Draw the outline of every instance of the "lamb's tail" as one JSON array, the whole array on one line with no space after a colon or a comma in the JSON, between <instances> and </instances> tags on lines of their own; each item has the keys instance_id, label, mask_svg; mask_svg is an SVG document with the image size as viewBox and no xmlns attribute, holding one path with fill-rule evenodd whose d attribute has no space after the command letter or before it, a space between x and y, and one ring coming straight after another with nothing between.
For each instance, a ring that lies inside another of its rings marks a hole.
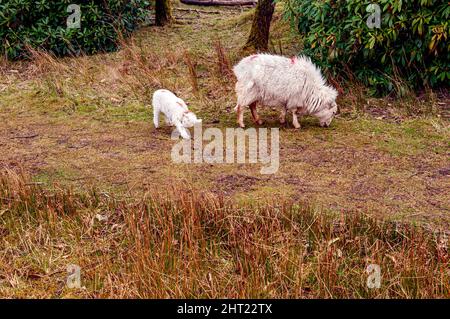
<instances>
[{"instance_id":1,"label":"lamb's tail","mask_svg":"<svg viewBox=\"0 0 450 319\"><path fill-rule=\"evenodd\" d=\"M161 90L157 90L153 93L152 98L152 108L155 108L158 103L159 99L159 94L163 91Z\"/></svg>"}]
</instances>

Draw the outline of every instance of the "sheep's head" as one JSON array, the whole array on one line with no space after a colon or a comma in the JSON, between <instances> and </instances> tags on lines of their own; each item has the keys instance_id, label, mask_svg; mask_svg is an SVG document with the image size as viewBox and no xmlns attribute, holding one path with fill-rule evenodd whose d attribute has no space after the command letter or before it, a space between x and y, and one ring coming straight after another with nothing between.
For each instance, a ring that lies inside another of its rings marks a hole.
<instances>
[{"instance_id":1,"label":"sheep's head","mask_svg":"<svg viewBox=\"0 0 450 319\"><path fill-rule=\"evenodd\" d=\"M182 122L183 127L188 128L193 127L194 125L202 123L202 121L201 119L197 119L196 115L192 112L188 111L189 112L184 113L182 117L181 124Z\"/></svg>"},{"instance_id":2,"label":"sheep's head","mask_svg":"<svg viewBox=\"0 0 450 319\"><path fill-rule=\"evenodd\" d=\"M328 127L331 123L334 117L338 111L336 100L338 93L333 87L325 85L322 90L323 102L323 108L318 112L314 115L319 119L320 127Z\"/></svg>"},{"instance_id":3,"label":"sheep's head","mask_svg":"<svg viewBox=\"0 0 450 319\"><path fill-rule=\"evenodd\" d=\"M332 102L328 109L326 108L322 110L315 114L314 114L319 120L320 126L323 127L328 127L331 123L338 110L336 102Z\"/></svg>"}]
</instances>

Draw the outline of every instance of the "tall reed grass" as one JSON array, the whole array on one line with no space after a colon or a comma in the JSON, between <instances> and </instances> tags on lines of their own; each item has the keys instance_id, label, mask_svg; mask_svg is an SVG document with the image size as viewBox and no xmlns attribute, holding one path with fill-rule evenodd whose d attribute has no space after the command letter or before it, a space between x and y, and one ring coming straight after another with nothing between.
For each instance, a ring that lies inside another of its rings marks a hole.
<instances>
[{"instance_id":1,"label":"tall reed grass","mask_svg":"<svg viewBox=\"0 0 450 319\"><path fill-rule=\"evenodd\" d=\"M0 293L3 297L62 297L66 296L120 298L216 298L220 297L271 298L449 298L449 266L448 243L444 233L434 232L412 225L381 221L361 214L321 212L304 205L273 200L265 204L239 205L214 194L194 190L183 184L159 191L150 190L139 198L119 198L95 189L82 193L56 187L50 190L33 183L26 177L7 171L0 175L0 277L2 281ZM83 290L66 288L67 264L80 265ZM381 287L371 289L366 285L369 274L365 270L370 263L381 267Z\"/></svg>"}]
</instances>

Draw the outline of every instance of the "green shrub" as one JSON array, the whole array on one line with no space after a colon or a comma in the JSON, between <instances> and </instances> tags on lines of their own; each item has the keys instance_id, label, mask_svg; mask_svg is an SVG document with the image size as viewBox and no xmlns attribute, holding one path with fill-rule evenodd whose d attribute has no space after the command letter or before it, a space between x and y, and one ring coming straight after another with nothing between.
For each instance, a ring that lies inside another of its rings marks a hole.
<instances>
[{"instance_id":1,"label":"green shrub","mask_svg":"<svg viewBox=\"0 0 450 319\"><path fill-rule=\"evenodd\" d=\"M419 89L428 86L432 87L446 86L450 79L449 58L449 23L450 7L445 0L380 0L371 2L366 0L287 0L286 15L295 29L304 35L304 53L311 56L313 60L333 73L348 76L352 75L368 87L373 94L384 94L394 91L401 96L409 88ZM372 13L369 4L378 4L381 12L381 28L371 28L365 23Z\"/></svg>"},{"instance_id":2,"label":"green shrub","mask_svg":"<svg viewBox=\"0 0 450 319\"><path fill-rule=\"evenodd\" d=\"M117 40L120 33L127 35L137 27L140 21L144 19L149 2L145 0L99 0L95 1L89 0L0 0L0 53L11 59L21 58L25 56L27 46L48 50L59 56L70 54L78 54L82 52L90 54L100 51L113 51L117 46ZM72 12L67 12L69 4L76 4L80 6L81 16L81 28L67 28L67 20Z\"/></svg>"}]
</instances>

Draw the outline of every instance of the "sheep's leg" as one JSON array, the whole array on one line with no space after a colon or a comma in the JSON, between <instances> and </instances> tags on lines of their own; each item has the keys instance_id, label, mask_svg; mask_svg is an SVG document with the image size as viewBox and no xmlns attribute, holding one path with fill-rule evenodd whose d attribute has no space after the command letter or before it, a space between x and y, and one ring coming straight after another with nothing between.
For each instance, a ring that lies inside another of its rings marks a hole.
<instances>
[{"instance_id":1,"label":"sheep's leg","mask_svg":"<svg viewBox=\"0 0 450 319\"><path fill-rule=\"evenodd\" d=\"M182 138L186 139L190 139L190 134L188 130L181 124L182 123L178 121L174 123L178 131L182 137Z\"/></svg>"},{"instance_id":2,"label":"sheep's leg","mask_svg":"<svg viewBox=\"0 0 450 319\"><path fill-rule=\"evenodd\" d=\"M292 109L293 122L293 126L297 129L301 128L300 127L300 123L299 125L297 114L297 111L294 109L293 111Z\"/></svg>"},{"instance_id":3,"label":"sheep's leg","mask_svg":"<svg viewBox=\"0 0 450 319\"><path fill-rule=\"evenodd\" d=\"M279 118L280 124L285 124L286 120L286 108L282 108L281 113Z\"/></svg>"},{"instance_id":4,"label":"sheep's leg","mask_svg":"<svg viewBox=\"0 0 450 319\"><path fill-rule=\"evenodd\" d=\"M237 122L241 128L243 128L245 127L243 117L243 107L238 104L236 107L237 117Z\"/></svg>"},{"instance_id":5,"label":"sheep's leg","mask_svg":"<svg viewBox=\"0 0 450 319\"><path fill-rule=\"evenodd\" d=\"M173 124L166 116L165 121L166 125L171 126L173 126Z\"/></svg>"},{"instance_id":6,"label":"sheep's leg","mask_svg":"<svg viewBox=\"0 0 450 319\"><path fill-rule=\"evenodd\" d=\"M159 126L159 109L155 107L153 110L153 121L155 128L158 128Z\"/></svg>"},{"instance_id":7,"label":"sheep's leg","mask_svg":"<svg viewBox=\"0 0 450 319\"><path fill-rule=\"evenodd\" d=\"M254 122L258 125L262 125L263 123L263 122L260 118L258 114L256 109L257 105L257 102L255 102L249 105Z\"/></svg>"}]
</instances>

